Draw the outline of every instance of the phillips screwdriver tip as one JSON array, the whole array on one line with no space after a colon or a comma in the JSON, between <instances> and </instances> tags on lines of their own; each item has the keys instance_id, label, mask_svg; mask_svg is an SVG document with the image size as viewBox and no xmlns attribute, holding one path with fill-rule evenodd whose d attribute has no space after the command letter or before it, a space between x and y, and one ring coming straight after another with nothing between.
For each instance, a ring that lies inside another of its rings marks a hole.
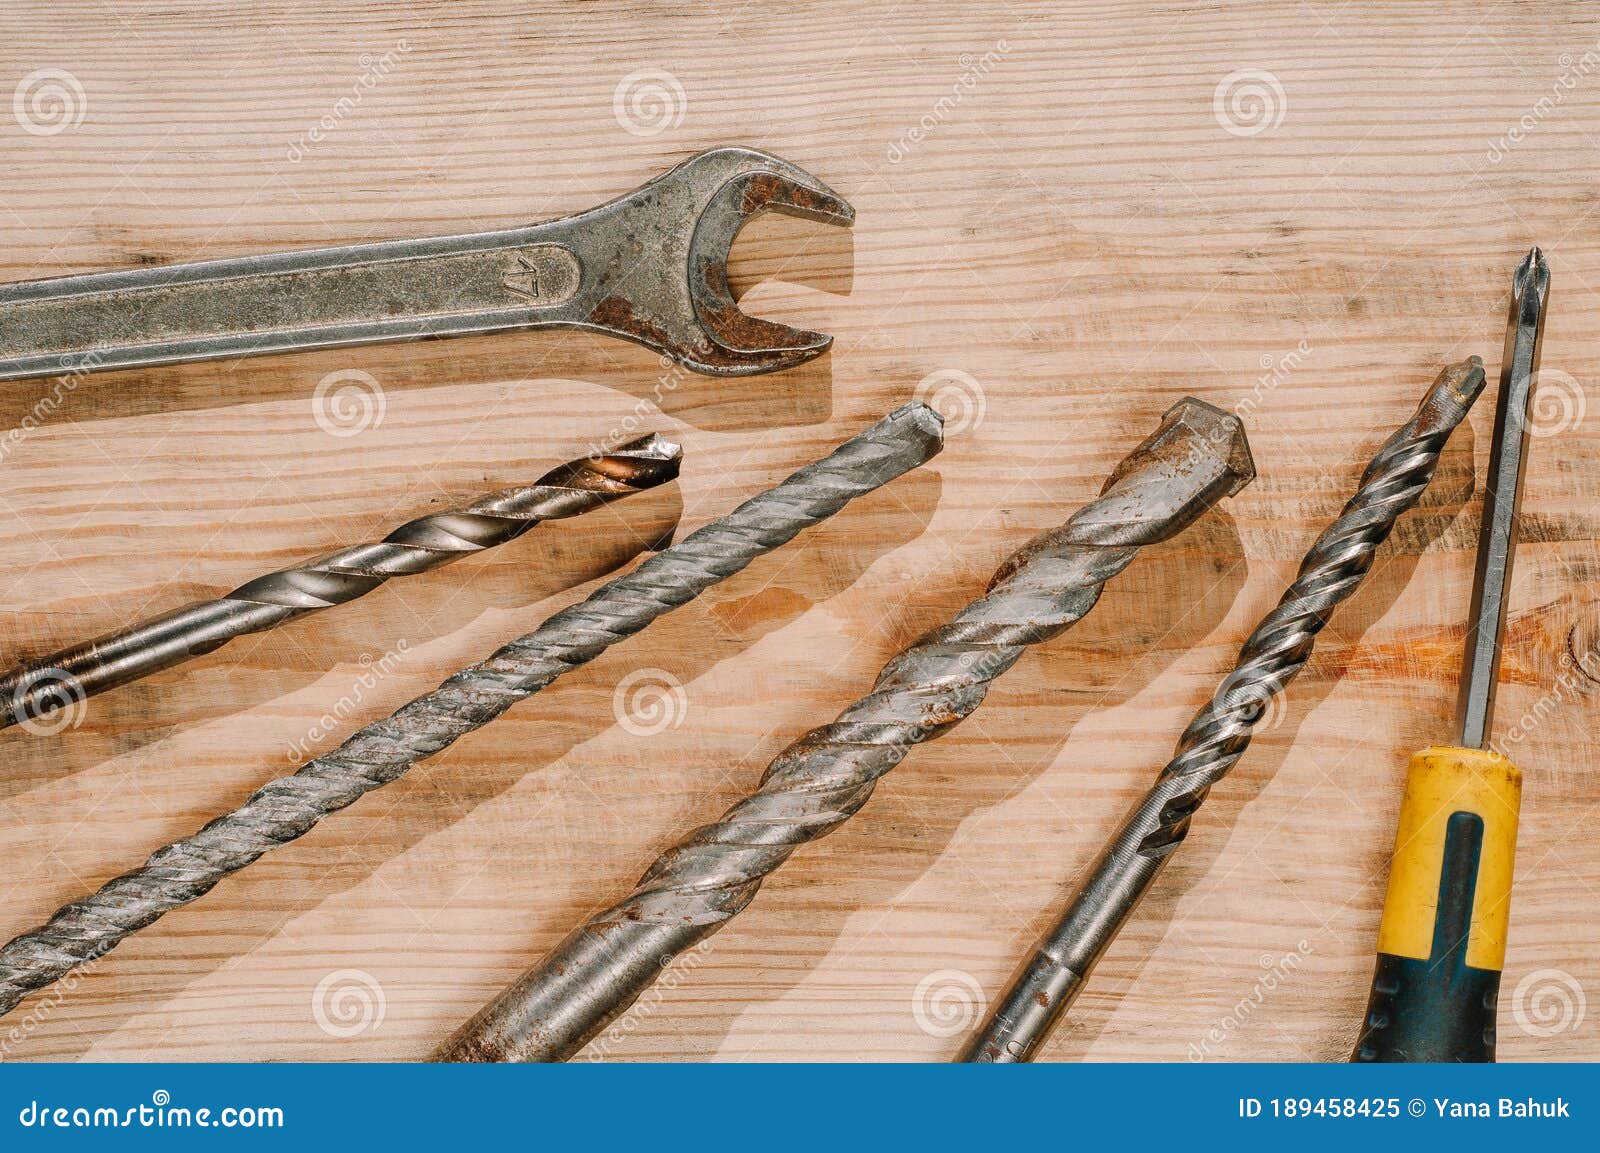
<instances>
[{"instance_id":1,"label":"phillips screwdriver tip","mask_svg":"<svg viewBox=\"0 0 1600 1153\"><path fill-rule=\"evenodd\" d=\"M1541 308L1548 291L1550 277L1548 264L1540 248L1535 245L1515 271L1513 282L1513 299L1519 302L1532 298Z\"/></svg>"}]
</instances>

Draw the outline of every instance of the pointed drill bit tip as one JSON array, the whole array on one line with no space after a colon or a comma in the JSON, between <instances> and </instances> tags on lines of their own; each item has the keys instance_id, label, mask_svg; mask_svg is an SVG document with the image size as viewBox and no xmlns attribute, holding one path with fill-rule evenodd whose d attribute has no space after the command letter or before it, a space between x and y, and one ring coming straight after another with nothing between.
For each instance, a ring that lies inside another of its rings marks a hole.
<instances>
[{"instance_id":1,"label":"pointed drill bit tip","mask_svg":"<svg viewBox=\"0 0 1600 1153\"><path fill-rule=\"evenodd\" d=\"M599 473L608 479L639 489L653 488L670 482L679 476L683 450L681 445L654 432L625 443L610 451L594 453L576 465Z\"/></svg>"}]
</instances>

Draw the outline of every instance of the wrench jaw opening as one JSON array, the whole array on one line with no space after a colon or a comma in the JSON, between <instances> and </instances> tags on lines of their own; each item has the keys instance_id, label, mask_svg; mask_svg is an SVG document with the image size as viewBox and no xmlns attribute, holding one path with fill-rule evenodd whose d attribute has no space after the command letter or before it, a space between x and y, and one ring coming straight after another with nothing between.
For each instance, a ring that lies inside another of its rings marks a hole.
<instances>
[{"instance_id":1,"label":"wrench jaw opening","mask_svg":"<svg viewBox=\"0 0 1600 1153\"><path fill-rule=\"evenodd\" d=\"M697 330L692 347L673 351L689 368L715 375L749 375L793 367L817 357L831 346L832 336L745 315L734 300L728 280L728 260L734 240L745 224L769 211L849 228L854 219L854 209L824 184L797 167L767 154L745 149L722 149L700 155L683 167L705 163L712 169L734 166L704 204L694 227L687 258L687 284L690 308Z\"/></svg>"},{"instance_id":2,"label":"wrench jaw opening","mask_svg":"<svg viewBox=\"0 0 1600 1153\"><path fill-rule=\"evenodd\" d=\"M728 259L735 237L751 219L770 211L849 227L855 218L851 206L815 177L779 158L747 148L722 148L700 153L633 192L580 217L555 222L555 240L573 246L586 270L584 288L548 321L625 337L665 354L692 371L713 376L753 375L791 367L815 358L831 346L832 337L745 315L735 302L728 281Z\"/></svg>"}]
</instances>

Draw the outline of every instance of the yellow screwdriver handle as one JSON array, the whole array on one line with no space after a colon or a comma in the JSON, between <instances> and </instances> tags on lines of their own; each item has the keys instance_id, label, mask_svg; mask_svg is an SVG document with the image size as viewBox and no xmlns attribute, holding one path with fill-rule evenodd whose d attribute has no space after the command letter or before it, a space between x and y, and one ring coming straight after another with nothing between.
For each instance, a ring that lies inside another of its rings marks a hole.
<instances>
[{"instance_id":1,"label":"yellow screwdriver handle","mask_svg":"<svg viewBox=\"0 0 1600 1153\"><path fill-rule=\"evenodd\" d=\"M1521 773L1504 755L1477 749L1437 746L1419 751L1410 762L1379 936L1377 963L1365 1021L1352 1061L1493 1061L1496 1006L1505 953L1521 791Z\"/></svg>"}]
</instances>

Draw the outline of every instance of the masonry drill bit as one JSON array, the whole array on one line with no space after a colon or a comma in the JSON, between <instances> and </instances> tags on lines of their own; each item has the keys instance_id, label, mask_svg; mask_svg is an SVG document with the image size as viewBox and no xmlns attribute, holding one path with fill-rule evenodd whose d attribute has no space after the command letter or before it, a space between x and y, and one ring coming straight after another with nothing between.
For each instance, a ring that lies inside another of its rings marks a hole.
<instances>
[{"instance_id":1,"label":"masonry drill bit","mask_svg":"<svg viewBox=\"0 0 1600 1153\"><path fill-rule=\"evenodd\" d=\"M546 1061L567 1059L650 987L668 959L718 930L753 899L765 876L781 865L798 846L833 831L867 802L878 779L900 762L912 746L947 732L980 705L991 683L1031 646L1064 632L1094 606L1105 582L1127 566L1140 548L1175 535L1222 497L1235 492L1254 476L1244 432L1237 418L1188 398L1169 410L1159 429L1119 465L1096 500L1075 513L1062 527L1037 536L1000 567L986 595L968 606L951 622L926 633L884 667L871 693L846 709L835 722L804 734L771 763L758 790L660 856L627 899L592 917L450 1039L434 1059L450 1061Z\"/></svg>"},{"instance_id":2,"label":"masonry drill bit","mask_svg":"<svg viewBox=\"0 0 1600 1153\"><path fill-rule=\"evenodd\" d=\"M1482 361L1474 357L1445 369L1428 390L1415 415L1386 441L1364 472L1357 491L1334 522L1316 540L1286 593L1244 643L1235 667L1181 735L1175 754L1102 852L1064 914L1014 980L983 1028L968 1043L959 1061L1024 1062L1076 998L1095 965L1188 832L1193 813L1244 752L1271 699L1299 672L1311 655L1315 638L1336 608L1356 590L1400 515L1415 504L1431 479L1445 443L1485 385Z\"/></svg>"},{"instance_id":3,"label":"masonry drill bit","mask_svg":"<svg viewBox=\"0 0 1600 1153\"><path fill-rule=\"evenodd\" d=\"M260 789L235 810L213 821L192 836L158 849L145 864L57 911L45 924L0 946L0 1015L12 1010L27 993L59 979L78 966L102 956L127 936L209 891L223 878L310 831L320 820L393 780L601 653L844 508L850 501L883 485L932 458L941 449L941 419L925 404L903 406L829 455L597 589L585 601L556 613L537 628L383 719L359 730L338 747Z\"/></svg>"},{"instance_id":4,"label":"masonry drill bit","mask_svg":"<svg viewBox=\"0 0 1600 1153\"><path fill-rule=\"evenodd\" d=\"M22 663L0 676L0 728L42 718L58 709L211 652L238 636L269 630L296 618L362 597L393 577L422 573L520 537L542 521L575 517L622 497L666 484L678 476L681 447L652 433L611 452L569 462L547 473L532 485L494 492L463 508L421 516L398 527L381 541L361 544L252 580L217 599L194 603L120 631Z\"/></svg>"}]
</instances>

